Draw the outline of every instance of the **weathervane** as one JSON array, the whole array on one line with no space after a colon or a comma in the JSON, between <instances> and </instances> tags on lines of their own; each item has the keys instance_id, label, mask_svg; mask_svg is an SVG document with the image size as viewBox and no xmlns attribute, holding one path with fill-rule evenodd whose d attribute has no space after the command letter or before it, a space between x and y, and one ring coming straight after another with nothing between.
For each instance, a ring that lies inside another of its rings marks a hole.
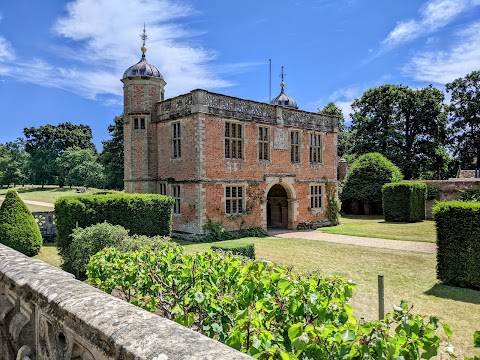
<instances>
[{"instance_id":1,"label":"weathervane","mask_svg":"<svg viewBox=\"0 0 480 360\"><path fill-rule=\"evenodd\" d=\"M284 72L284 67L282 64L281 71L281 75L280 75L282 80L281 83L282 91L285 85L284 80L284 78L286 75Z\"/></svg>"},{"instance_id":2,"label":"weathervane","mask_svg":"<svg viewBox=\"0 0 480 360\"><path fill-rule=\"evenodd\" d=\"M144 55L147 49L146 49L145 45L148 38L147 33L146 35L145 22L144 25L143 34L140 35L140 39L141 38L143 42L142 45L141 50L143 54Z\"/></svg>"}]
</instances>

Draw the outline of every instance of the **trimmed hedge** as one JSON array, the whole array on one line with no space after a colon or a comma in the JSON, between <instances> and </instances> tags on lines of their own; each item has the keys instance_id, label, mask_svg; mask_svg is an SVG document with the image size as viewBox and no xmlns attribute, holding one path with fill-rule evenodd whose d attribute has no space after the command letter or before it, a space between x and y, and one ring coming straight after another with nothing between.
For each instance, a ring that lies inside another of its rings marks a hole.
<instances>
[{"instance_id":1,"label":"trimmed hedge","mask_svg":"<svg viewBox=\"0 0 480 360\"><path fill-rule=\"evenodd\" d=\"M255 260L255 251L254 244L246 244L248 245L241 246L237 245L233 245L229 246L230 245L216 246L211 246L211 249L215 251L219 251L218 250L232 253L234 255L238 255L249 258Z\"/></svg>"},{"instance_id":2,"label":"trimmed hedge","mask_svg":"<svg viewBox=\"0 0 480 360\"><path fill-rule=\"evenodd\" d=\"M0 208L0 243L1 243L28 256L34 256L38 254L43 243L43 239L38 226L33 216L28 208L20 198L15 190L8 190L4 200Z\"/></svg>"},{"instance_id":3,"label":"trimmed hedge","mask_svg":"<svg viewBox=\"0 0 480 360\"><path fill-rule=\"evenodd\" d=\"M70 236L78 223L78 227L84 228L99 223L107 222L113 225L120 225L129 230L131 234L154 236L167 236L171 234L173 198L156 194L118 194L84 195L71 196L58 198L55 202L56 227L57 233L56 240L59 252L63 259L68 256L71 240ZM75 270L67 263L63 263L64 270L71 272Z\"/></svg>"},{"instance_id":4,"label":"trimmed hedge","mask_svg":"<svg viewBox=\"0 0 480 360\"><path fill-rule=\"evenodd\" d=\"M480 290L480 202L472 202L450 201L448 202L441 202L436 205L433 210L436 225L437 235L437 278L445 284L449 285L475 289Z\"/></svg>"},{"instance_id":5,"label":"trimmed hedge","mask_svg":"<svg viewBox=\"0 0 480 360\"><path fill-rule=\"evenodd\" d=\"M385 221L404 222L415 222L425 220L425 213L427 193L427 186L422 183L412 183L391 183L385 184L382 188L382 196L384 215Z\"/></svg>"}]
</instances>

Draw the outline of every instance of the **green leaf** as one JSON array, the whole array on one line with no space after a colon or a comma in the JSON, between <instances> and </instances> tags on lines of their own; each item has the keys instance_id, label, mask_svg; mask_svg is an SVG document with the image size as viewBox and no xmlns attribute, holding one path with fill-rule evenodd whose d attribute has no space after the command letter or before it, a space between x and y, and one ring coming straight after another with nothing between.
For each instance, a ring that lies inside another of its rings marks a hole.
<instances>
[{"instance_id":1,"label":"green leaf","mask_svg":"<svg viewBox=\"0 0 480 360\"><path fill-rule=\"evenodd\" d=\"M195 300L200 304L205 300L205 296L202 292L198 291L194 294L194 296Z\"/></svg>"},{"instance_id":2,"label":"green leaf","mask_svg":"<svg viewBox=\"0 0 480 360\"><path fill-rule=\"evenodd\" d=\"M350 330L346 330L341 334L341 338L343 342L352 341L356 338L355 332L354 332Z\"/></svg>"},{"instance_id":3,"label":"green leaf","mask_svg":"<svg viewBox=\"0 0 480 360\"><path fill-rule=\"evenodd\" d=\"M222 326L217 323L213 323L211 326L213 331L217 333L219 333L223 332Z\"/></svg>"},{"instance_id":4,"label":"green leaf","mask_svg":"<svg viewBox=\"0 0 480 360\"><path fill-rule=\"evenodd\" d=\"M241 332L239 331L235 331L230 334L230 335L226 340L225 344L237 350L241 350L242 345L243 341L243 337Z\"/></svg>"},{"instance_id":5,"label":"green leaf","mask_svg":"<svg viewBox=\"0 0 480 360\"><path fill-rule=\"evenodd\" d=\"M310 340L307 334L307 333L304 332L292 342L292 345L295 349L300 350L304 350L307 346Z\"/></svg>"},{"instance_id":6,"label":"green leaf","mask_svg":"<svg viewBox=\"0 0 480 360\"><path fill-rule=\"evenodd\" d=\"M449 337L451 337L453 334L453 332L448 324L442 324L445 334Z\"/></svg>"},{"instance_id":7,"label":"green leaf","mask_svg":"<svg viewBox=\"0 0 480 360\"><path fill-rule=\"evenodd\" d=\"M303 324L301 323L297 323L293 325L288 329L288 334L289 338L292 342L303 333L302 326L303 328Z\"/></svg>"},{"instance_id":8,"label":"green leaf","mask_svg":"<svg viewBox=\"0 0 480 360\"><path fill-rule=\"evenodd\" d=\"M297 360L298 358L294 355L286 352L282 350L280 351L281 359L284 360Z\"/></svg>"},{"instance_id":9,"label":"green leaf","mask_svg":"<svg viewBox=\"0 0 480 360\"><path fill-rule=\"evenodd\" d=\"M475 331L473 335L474 339L474 347L479 348L480 348L480 331Z\"/></svg>"}]
</instances>

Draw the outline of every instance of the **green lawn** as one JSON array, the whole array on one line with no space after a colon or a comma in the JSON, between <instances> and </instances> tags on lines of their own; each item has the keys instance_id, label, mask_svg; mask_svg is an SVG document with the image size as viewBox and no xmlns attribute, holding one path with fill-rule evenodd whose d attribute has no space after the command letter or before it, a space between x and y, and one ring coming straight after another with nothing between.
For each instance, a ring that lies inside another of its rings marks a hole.
<instances>
[{"instance_id":1,"label":"green lawn","mask_svg":"<svg viewBox=\"0 0 480 360\"><path fill-rule=\"evenodd\" d=\"M364 216L366 215L354 216L345 216L340 219L340 225L333 227L327 227L319 229L319 231L334 234L352 235L356 236L397 240L428 242L436 242L436 235L435 224L433 220L427 220L420 222L412 223L386 222L382 216Z\"/></svg>"}]
</instances>

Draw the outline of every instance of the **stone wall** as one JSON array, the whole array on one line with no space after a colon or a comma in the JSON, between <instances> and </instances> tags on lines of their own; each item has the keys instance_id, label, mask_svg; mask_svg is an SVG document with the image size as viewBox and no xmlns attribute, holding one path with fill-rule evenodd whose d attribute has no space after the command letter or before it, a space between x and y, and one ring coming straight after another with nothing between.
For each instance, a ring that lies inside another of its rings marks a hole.
<instances>
[{"instance_id":1,"label":"stone wall","mask_svg":"<svg viewBox=\"0 0 480 360\"><path fill-rule=\"evenodd\" d=\"M38 260L34 260L0 244L0 360L28 359L37 360L50 359L54 360L69 359L94 360L107 359L150 359L154 360L187 359L226 359L231 360L250 359L248 356L173 322L150 313L76 280L69 274Z\"/></svg>"},{"instance_id":2,"label":"stone wall","mask_svg":"<svg viewBox=\"0 0 480 360\"><path fill-rule=\"evenodd\" d=\"M461 195L465 190L476 189L480 191L480 179L468 178L463 179L459 179L441 180L422 180L421 182L433 187L439 189L439 199L436 201L445 201L456 200L460 199ZM426 209L426 216L428 220L433 218L432 212L432 208L434 207L436 200L427 200Z\"/></svg>"}]
</instances>

